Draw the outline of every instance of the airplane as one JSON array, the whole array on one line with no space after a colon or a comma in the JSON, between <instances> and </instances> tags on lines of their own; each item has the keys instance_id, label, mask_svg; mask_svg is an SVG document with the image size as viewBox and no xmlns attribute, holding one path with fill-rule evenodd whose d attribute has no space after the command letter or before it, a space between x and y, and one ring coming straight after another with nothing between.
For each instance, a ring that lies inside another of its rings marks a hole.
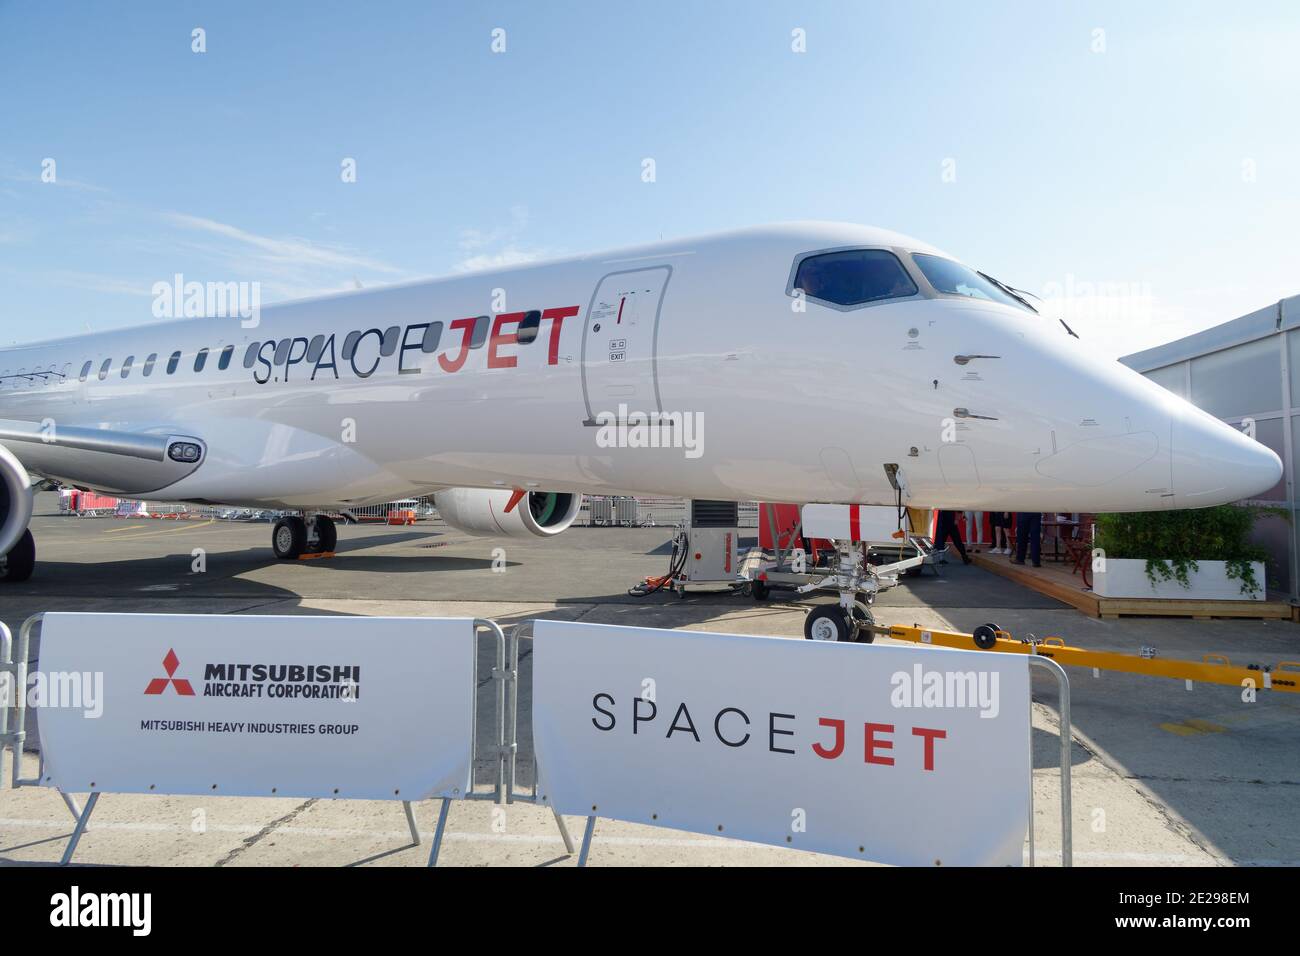
<instances>
[{"instance_id":1,"label":"airplane","mask_svg":"<svg viewBox=\"0 0 1300 956\"><path fill-rule=\"evenodd\" d=\"M33 570L31 476L129 498L302 511L275 522L271 545L279 560L334 549L338 533L327 513L431 493L446 523L468 533L543 537L562 533L578 515L582 495L669 495L693 499L1027 511L1142 511L1204 507L1253 497L1279 482L1283 467L1276 453L1115 361L1097 357L1061 320L1048 317L1030 296L907 235L856 224L801 222L753 228L268 306L258 315L174 320L0 350L0 545L6 581L25 580Z\"/></svg>"}]
</instances>

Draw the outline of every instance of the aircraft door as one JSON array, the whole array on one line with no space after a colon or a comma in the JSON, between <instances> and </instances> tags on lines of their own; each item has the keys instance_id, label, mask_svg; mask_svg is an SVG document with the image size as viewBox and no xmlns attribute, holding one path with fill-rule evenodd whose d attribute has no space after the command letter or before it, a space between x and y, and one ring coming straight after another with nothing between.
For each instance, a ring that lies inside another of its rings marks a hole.
<instances>
[{"instance_id":1,"label":"aircraft door","mask_svg":"<svg viewBox=\"0 0 1300 956\"><path fill-rule=\"evenodd\" d=\"M671 273L671 266L663 266L611 273L602 278L594 291L585 320L582 347L582 379L588 426L597 424L596 416L603 413L619 416L621 404L630 413L654 414L661 411L655 365L658 324L663 296Z\"/></svg>"}]
</instances>

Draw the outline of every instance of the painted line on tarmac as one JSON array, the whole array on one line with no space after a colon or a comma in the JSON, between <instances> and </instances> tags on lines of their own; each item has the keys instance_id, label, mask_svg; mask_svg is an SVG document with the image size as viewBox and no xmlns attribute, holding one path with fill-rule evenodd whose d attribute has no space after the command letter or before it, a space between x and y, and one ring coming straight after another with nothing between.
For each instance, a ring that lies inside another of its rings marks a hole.
<instances>
[{"instance_id":1,"label":"painted line on tarmac","mask_svg":"<svg viewBox=\"0 0 1300 956\"><path fill-rule=\"evenodd\" d=\"M1257 704L1244 705L1242 710L1190 718L1180 722L1159 723L1158 727L1166 732L1185 737L1224 733L1234 728L1254 729L1295 724L1300 717L1300 708L1287 701L1269 701L1275 706L1259 709Z\"/></svg>"},{"instance_id":2,"label":"painted line on tarmac","mask_svg":"<svg viewBox=\"0 0 1300 956\"><path fill-rule=\"evenodd\" d=\"M131 531L144 530L144 533L113 540L135 540L184 531L193 530L215 524L215 518L194 524L188 524L156 531L132 528L101 532L105 534L117 531Z\"/></svg>"}]
</instances>

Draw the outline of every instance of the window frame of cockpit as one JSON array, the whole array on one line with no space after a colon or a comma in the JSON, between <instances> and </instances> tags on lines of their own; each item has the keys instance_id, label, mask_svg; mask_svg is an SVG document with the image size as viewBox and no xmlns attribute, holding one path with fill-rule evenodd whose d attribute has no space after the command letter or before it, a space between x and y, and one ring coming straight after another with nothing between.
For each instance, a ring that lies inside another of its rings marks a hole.
<instances>
[{"instance_id":1,"label":"window frame of cockpit","mask_svg":"<svg viewBox=\"0 0 1300 956\"><path fill-rule=\"evenodd\" d=\"M1042 316L1041 312L1014 301L1014 296L1008 296L1012 301L1004 302L999 300L972 296L957 292L946 292L935 286L920 264L913 257L920 255L953 263L974 273L981 278L979 271L963 262L948 255L920 250L909 250L907 256L910 265L924 282L925 286L936 299L956 300L983 305L995 305L1015 308L1028 314ZM996 283L989 283L996 288Z\"/></svg>"},{"instance_id":2,"label":"window frame of cockpit","mask_svg":"<svg viewBox=\"0 0 1300 956\"><path fill-rule=\"evenodd\" d=\"M882 297L856 304L844 305L803 293L803 299L840 312L850 312L890 304L935 297L925 291L930 287L918 281L916 273L918 267L910 261L907 248L865 244L851 244L810 250L798 253L794 258L787 281L786 294L788 298L796 298L796 282L800 266L807 259L827 254L843 252L883 252L891 254L916 288L912 294Z\"/></svg>"}]
</instances>

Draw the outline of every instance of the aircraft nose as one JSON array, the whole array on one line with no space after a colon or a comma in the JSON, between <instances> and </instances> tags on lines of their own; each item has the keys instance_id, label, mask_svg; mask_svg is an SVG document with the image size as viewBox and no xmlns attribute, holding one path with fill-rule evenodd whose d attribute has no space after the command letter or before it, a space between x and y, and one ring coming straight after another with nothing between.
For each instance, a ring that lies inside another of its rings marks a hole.
<instances>
[{"instance_id":1,"label":"aircraft nose","mask_svg":"<svg viewBox=\"0 0 1300 956\"><path fill-rule=\"evenodd\" d=\"M1197 409L1189 409L1174 422L1172 441L1172 478L1175 508L1208 507L1258 497L1276 485L1282 479L1283 467L1280 457L1270 449L1232 427Z\"/></svg>"}]
</instances>

